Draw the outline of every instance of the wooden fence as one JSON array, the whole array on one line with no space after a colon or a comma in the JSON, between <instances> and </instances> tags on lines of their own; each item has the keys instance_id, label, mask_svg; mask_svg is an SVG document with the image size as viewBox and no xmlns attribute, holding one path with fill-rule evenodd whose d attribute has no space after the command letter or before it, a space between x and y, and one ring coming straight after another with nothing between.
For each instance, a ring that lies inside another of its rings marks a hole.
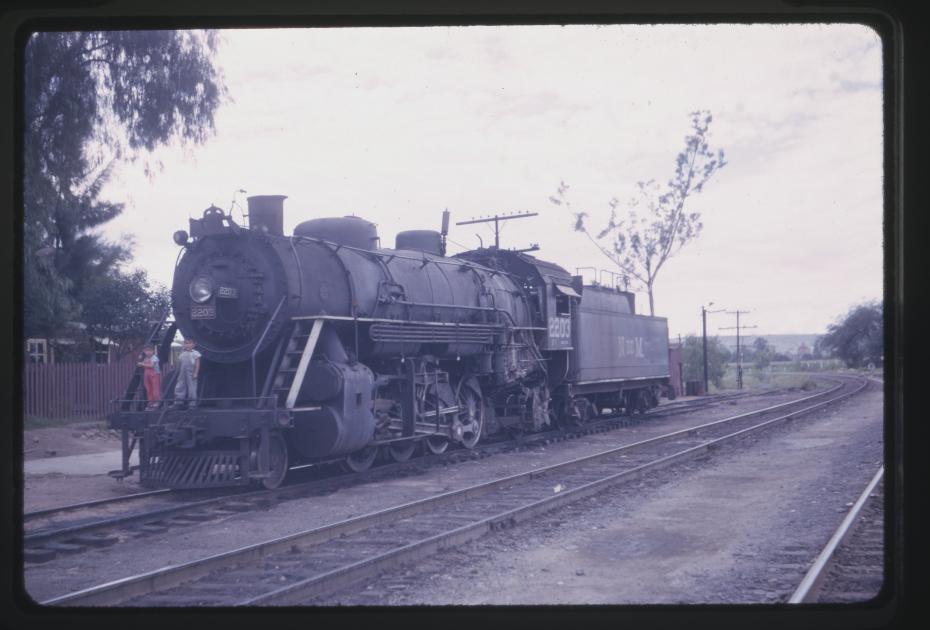
<instances>
[{"instance_id":1,"label":"wooden fence","mask_svg":"<svg viewBox=\"0 0 930 630\"><path fill-rule=\"evenodd\" d=\"M42 364L27 364L24 369L23 380L24 416L54 419L85 417L103 418L115 409L108 402L122 397L133 373L135 357L127 360L105 364L80 363Z\"/></svg>"}]
</instances>

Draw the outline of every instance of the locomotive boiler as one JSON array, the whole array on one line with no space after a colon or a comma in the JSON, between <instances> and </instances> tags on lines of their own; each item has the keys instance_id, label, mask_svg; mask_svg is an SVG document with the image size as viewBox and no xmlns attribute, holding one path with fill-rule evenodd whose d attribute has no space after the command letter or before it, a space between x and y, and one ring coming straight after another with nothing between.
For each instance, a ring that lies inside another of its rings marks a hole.
<instances>
[{"instance_id":1,"label":"locomotive boiler","mask_svg":"<svg viewBox=\"0 0 930 630\"><path fill-rule=\"evenodd\" d=\"M313 218L299 223L290 236L283 233L283 195L248 197L248 226L239 225L218 207L209 207L173 238L182 249L175 270L171 298L172 319L157 323L151 332L164 366L177 329L202 353L197 407L183 408L172 402L173 373L165 378L163 400L153 410L139 400L136 378L108 422L123 434L123 466L114 476L130 475L129 453L138 446L140 481L147 486L202 487L257 483L275 488L292 465L337 462L355 471L369 467L380 451L397 460L406 460L419 448L440 453L452 444L471 449L488 432L538 430L553 423L578 424L605 407L642 410L654 405L668 383L666 320L635 315L632 294L610 288L586 286L559 266L522 253L491 247L445 256L446 212L442 231L412 230L397 234L394 248L382 247L375 225L356 216Z\"/></svg>"}]
</instances>

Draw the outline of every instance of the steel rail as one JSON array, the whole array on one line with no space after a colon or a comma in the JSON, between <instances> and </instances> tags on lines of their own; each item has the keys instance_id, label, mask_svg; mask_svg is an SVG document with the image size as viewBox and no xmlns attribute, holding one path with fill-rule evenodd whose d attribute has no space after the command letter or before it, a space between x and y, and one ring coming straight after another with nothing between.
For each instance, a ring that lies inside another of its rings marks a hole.
<instances>
[{"instance_id":1,"label":"steel rail","mask_svg":"<svg viewBox=\"0 0 930 630\"><path fill-rule=\"evenodd\" d=\"M229 500L277 499L281 495L299 494L321 481L315 480L306 483L290 485L275 489L241 490L220 496L174 505L161 506L135 514L117 515L104 519L41 529L24 535L23 542L33 545L54 539L88 533L97 530L159 518L164 518L187 511L213 506ZM348 473L321 480L327 484L339 484L354 480L364 480L373 475L389 474L393 470L413 464L427 464L461 455L462 450L452 450L439 454L431 454L405 462L395 462L359 473ZM24 519L32 520L39 517L51 517L56 514L91 507L99 507L153 495L172 493L172 489L160 489L121 497L98 499L84 503L52 508L25 514ZM631 420L620 416L610 416L567 431L557 430L530 435L522 440L523 446L557 436L586 434L620 420ZM497 449L522 442L518 440L508 440L501 442L485 442L474 450ZM692 408L699 409L710 403L703 401L685 401L687 406L667 410L683 414ZM304 469L337 462L345 458L336 458L292 467L291 470ZM660 407L640 416L641 420L660 415L666 410Z\"/></svg>"},{"instance_id":2,"label":"steel rail","mask_svg":"<svg viewBox=\"0 0 930 630\"><path fill-rule=\"evenodd\" d=\"M108 497L55 507L41 509L23 513L23 519L26 520L53 515L54 514L75 511L87 508L110 504L120 503L132 500L140 499L171 492L171 489L164 488L118 496L119 497Z\"/></svg>"},{"instance_id":3,"label":"steel rail","mask_svg":"<svg viewBox=\"0 0 930 630\"><path fill-rule=\"evenodd\" d=\"M23 544L35 544L52 539L73 536L104 528L160 518L164 518L170 515L214 505L229 500L251 498L262 491L241 491L218 497L213 497L178 505L171 505L126 515L119 515L84 523L77 523L60 527L43 529L23 535Z\"/></svg>"},{"instance_id":4,"label":"steel rail","mask_svg":"<svg viewBox=\"0 0 930 630\"><path fill-rule=\"evenodd\" d=\"M861 391L867 384L863 383L860 387L847 394L730 434L638 466L502 513L497 514L446 532L441 533L345 566L279 588L269 592L238 602L238 606L294 603L292 597L304 598L333 591L403 562L407 562L429 555L447 546L463 544L493 531L513 527L518 523L601 492L611 485L641 477L646 473L660 469L717 447L721 444L758 431L775 423L790 419L796 415L809 412ZM536 477L545 475L548 471L560 469L597 456L589 456L511 477ZM618 451L658 440L655 438L614 450ZM668 436L684 433L680 431ZM733 419L747 416L743 414Z\"/></svg>"},{"instance_id":5,"label":"steel rail","mask_svg":"<svg viewBox=\"0 0 930 630\"><path fill-rule=\"evenodd\" d=\"M230 494L177 505L168 505L129 515L119 515L99 520L43 529L25 535L22 542L34 545L50 540L83 534L102 529L156 519L161 519L189 511L221 504L225 501L272 499L293 494L299 494L316 483L312 481L305 484L300 484L269 490L238 491ZM602 419L569 431L558 430L533 435L523 440L523 444L541 441L560 435L586 434L624 418L615 416ZM373 474L389 473L390 464L374 470L361 473L349 473L324 480L324 483L342 483L354 479L364 479ZM817 394L715 422L724 422L794 404L829 394L837 387ZM418 458L415 463L427 463L457 456L461 451L450 451L446 453ZM481 445L481 450L505 447L512 442L520 442L511 440L506 442L492 442ZM680 411L687 411L693 407L702 408L713 402L701 401L692 401ZM716 423L712 422L681 430L685 433L709 427ZM662 409L657 407L644 416L662 415ZM96 500L97 506L114 502L114 498ZM401 467L411 462L396 462L395 467ZM338 458L325 463L342 460ZM310 464L298 468L318 465ZM55 513L52 508L48 513Z\"/></svg>"},{"instance_id":6,"label":"steel rail","mask_svg":"<svg viewBox=\"0 0 930 630\"><path fill-rule=\"evenodd\" d=\"M78 538L102 530L106 532L122 527L132 527L149 522L159 527L173 527L191 525L191 521L175 523L170 520L191 512L214 511L210 518L220 518L231 512L221 510L225 502L247 501L266 506L263 501L284 501L305 496L316 488L338 488L388 476L397 471L413 466L431 465L446 460L453 462L476 452L492 454L514 447L542 445L639 424L652 418L690 413L731 399L757 395L749 391L732 394L714 394L695 400L673 402L642 413L637 417L616 414L593 420L577 427L560 427L552 430L509 439L484 442L473 450L453 449L441 454L427 454L410 461L388 463L360 473L354 472L301 482L270 490L263 489L238 491L193 502L158 507L141 513L113 516L105 519L52 526L32 533L40 536L29 539L30 548L41 554L46 552L43 546L58 539L72 546L66 553L70 555L94 548ZM313 468L342 461L343 457L294 466L291 471ZM118 498L97 500L98 505L119 502ZM239 503L232 513L248 511ZM46 510L46 518L52 518L57 509ZM204 515L200 512L194 522L202 522Z\"/></svg>"},{"instance_id":7,"label":"steel rail","mask_svg":"<svg viewBox=\"0 0 930 630\"><path fill-rule=\"evenodd\" d=\"M647 445L675 439L707 428L737 421L836 392L848 385L847 381L826 392L671 433L548 466L414 501L382 510L218 554L180 565L166 567L135 576L131 576L44 601L42 605L112 605L155 591L165 589L206 575L220 568L240 566L301 544L319 543L464 499L477 497L497 490ZM868 384L863 379L858 388L838 396L725 435L661 458L580 486L561 493L404 546L286 586L239 603L250 604L279 602L298 593L303 596L349 583L398 562L399 557L407 560L430 553L442 546L463 542L601 491L608 486L678 462L715 448L725 442L739 438L854 395Z\"/></svg>"},{"instance_id":8,"label":"steel rail","mask_svg":"<svg viewBox=\"0 0 930 630\"><path fill-rule=\"evenodd\" d=\"M831 561L840 545L848 538L860 514L870 495L884 475L884 467L882 465L849 511L843 521L809 569L795 591L788 600L788 604L809 603L813 600L826 574Z\"/></svg>"},{"instance_id":9,"label":"steel rail","mask_svg":"<svg viewBox=\"0 0 930 630\"><path fill-rule=\"evenodd\" d=\"M491 441L481 443L475 450L496 449L515 444L529 445L555 438L585 435L603 428L608 428L617 421L630 422L698 410L726 400L755 395L751 391L733 394L716 394L694 400L670 402L652 409L638 416L625 416L618 414L597 418L583 425L569 429L556 429L524 436L519 440ZM128 521L117 516L110 519L54 529L44 529L34 533L42 535L37 538L26 538L23 542L32 542L81 533L116 525L121 523L166 516L190 509L196 509L231 499L276 498L278 494L298 493L320 480L305 482L276 489L239 492L185 504L168 506L139 514L138 518L132 517ZM24 521L89 508L109 505L161 494L175 493L173 489L165 488L116 497L102 498L80 503L38 510L22 514ZM426 464L460 455L462 450L451 450L441 454L431 454L403 462L393 462L362 473L349 473L324 479L324 483L344 483L352 479L364 479L373 474L390 473L393 469L419 463ZM300 470L341 461L342 457L290 467L292 471Z\"/></svg>"}]
</instances>

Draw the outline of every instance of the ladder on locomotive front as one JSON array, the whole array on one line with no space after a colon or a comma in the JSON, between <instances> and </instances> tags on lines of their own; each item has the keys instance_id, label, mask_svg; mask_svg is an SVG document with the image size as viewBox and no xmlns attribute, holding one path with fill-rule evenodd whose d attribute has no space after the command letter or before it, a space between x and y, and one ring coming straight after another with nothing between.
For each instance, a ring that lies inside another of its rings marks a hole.
<instances>
[{"instance_id":1,"label":"ladder on locomotive front","mask_svg":"<svg viewBox=\"0 0 930 630\"><path fill-rule=\"evenodd\" d=\"M299 319L292 321L290 333L283 336L275 352L260 400L273 396L277 397L279 406L289 410L299 410L295 405L314 351L319 340L324 321L320 319L307 320Z\"/></svg>"},{"instance_id":2,"label":"ladder on locomotive front","mask_svg":"<svg viewBox=\"0 0 930 630\"><path fill-rule=\"evenodd\" d=\"M177 330L177 324L170 316L171 310L169 306L158 320L149 321L150 327L144 345L154 345L164 375L170 354L171 344ZM140 410L146 403L143 386L144 368L135 364L133 374L122 398L121 411ZM162 402L166 393L172 391L173 382L176 378L176 373L172 372L162 383Z\"/></svg>"}]
</instances>

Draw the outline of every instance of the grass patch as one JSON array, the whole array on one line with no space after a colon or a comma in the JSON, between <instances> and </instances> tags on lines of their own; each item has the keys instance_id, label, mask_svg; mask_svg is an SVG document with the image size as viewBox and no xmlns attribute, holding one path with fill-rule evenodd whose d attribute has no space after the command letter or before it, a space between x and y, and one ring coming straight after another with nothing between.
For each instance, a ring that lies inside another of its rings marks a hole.
<instances>
[{"instance_id":1,"label":"grass patch","mask_svg":"<svg viewBox=\"0 0 930 630\"><path fill-rule=\"evenodd\" d=\"M743 367L743 390L772 389L800 389L806 391L810 391L819 387L811 374L797 373L786 373L770 367L760 370L750 366ZM721 387L717 387L711 384L711 392L734 391L738 389L736 365L728 365L721 382Z\"/></svg>"},{"instance_id":2,"label":"grass patch","mask_svg":"<svg viewBox=\"0 0 930 630\"><path fill-rule=\"evenodd\" d=\"M818 386L815 380L808 375L804 374L776 374L771 375L771 381L774 386L781 388L791 388L800 389L805 391L809 391L817 388Z\"/></svg>"}]
</instances>

